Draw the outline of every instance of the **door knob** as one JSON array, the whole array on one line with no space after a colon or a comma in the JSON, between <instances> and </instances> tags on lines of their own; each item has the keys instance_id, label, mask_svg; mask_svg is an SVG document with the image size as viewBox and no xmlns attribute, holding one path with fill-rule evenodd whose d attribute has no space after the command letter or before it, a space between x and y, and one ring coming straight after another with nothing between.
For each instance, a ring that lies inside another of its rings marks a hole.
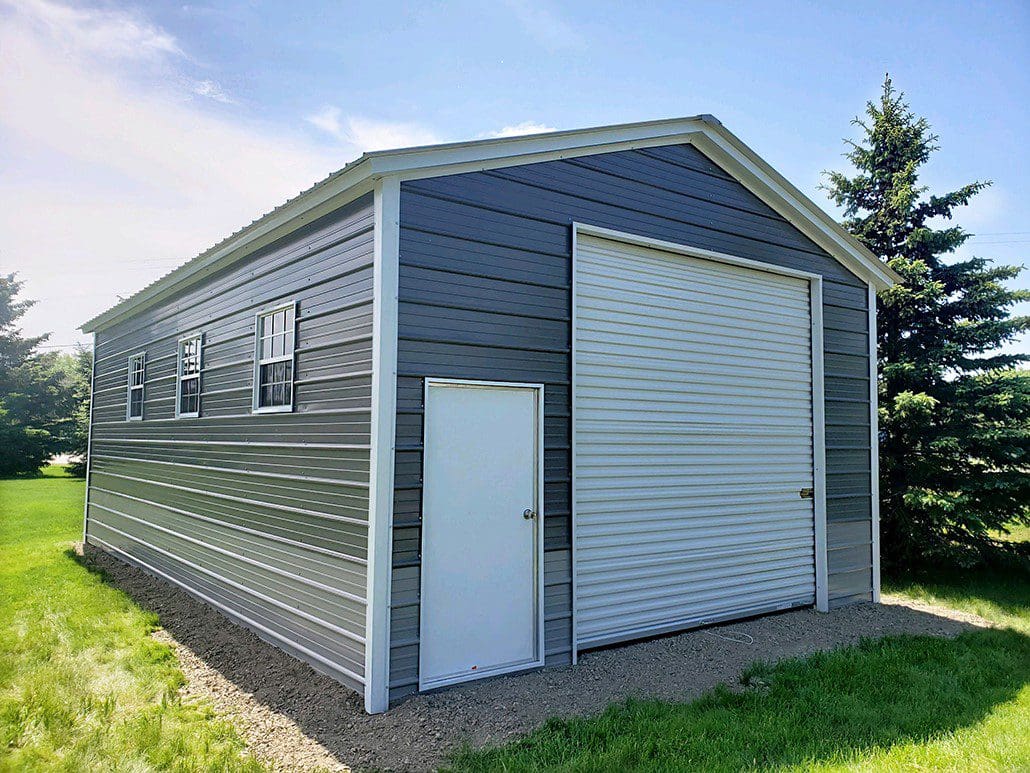
<instances>
[{"instance_id":1,"label":"door knob","mask_svg":"<svg viewBox=\"0 0 1030 773\"><path fill-rule=\"evenodd\" d=\"M536 518L536 513L532 509L526 508L523 513L523 518L527 520L531 520Z\"/></svg>"}]
</instances>

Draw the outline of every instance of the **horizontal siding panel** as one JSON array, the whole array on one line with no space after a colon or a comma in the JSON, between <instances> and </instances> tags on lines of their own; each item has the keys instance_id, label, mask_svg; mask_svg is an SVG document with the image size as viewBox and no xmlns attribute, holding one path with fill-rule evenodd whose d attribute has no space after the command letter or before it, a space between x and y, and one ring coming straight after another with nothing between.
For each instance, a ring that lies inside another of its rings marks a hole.
<instances>
[{"instance_id":1,"label":"horizontal siding panel","mask_svg":"<svg viewBox=\"0 0 1030 773\"><path fill-rule=\"evenodd\" d=\"M97 334L96 396L93 417L87 539L187 589L280 647L353 688L363 689L370 439L373 217L371 196L366 196L308 225L195 286ZM252 414L256 313L284 302L297 302L295 411L260 415ZM174 418L178 338L198 331L204 333L200 418ZM128 355L146 351L144 421L125 421Z\"/></svg>"},{"instance_id":2,"label":"horizontal siding panel","mask_svg":"<svg viewBox=\"0 0 1030 773\"><path fill-rule=\"evenodd\" d=\"M455 272L427 269L411 265L401 274L402 280L399 290L400 303L441 305L457 309L466 309L553 320L568 320L567 286L550 287L472 275L455 276Z\"/></svg>"},{"instance_id":3,"label":"horizontal siding panel","mask_svg":"<svg viewBox=\"0 0 1030 773\"><path fill-rule=\"evenodd\" d=\"M145 569L177 584L252 629L258 635L358 691L362 690L363 681L360 676L364 660L364 646L325 629L304 617L272 605L254 594L231 585L152 546L146 545L98 524L96 534L91 533L88 538L90 542L138 564Z\"/></svg>"},{"instance_id":4,"label":"horizontal siding panel","mask_svg":"<svg viewBox=\"0 0 1030 773\"><path fill-rule=\"evenodd\" d=\"M333 595L343 594L353 601L363 603L365 580L364 563L351 560L348 556L327 551L307 549L295 543L288 543L253 528L232 529L212 518L200 518L161 504L146 502L132 502L123 496L98 490L95 497L91 497L90 507L98 510L97 519L103 521L120 514L122 518L134 518L152 526L167 529L202 541L207 545L264 563L277 569L333 588ZM129 510L133 511L131 516L125 513Z\"/></svg>"},{"instance_id":5,"label":"horizontal siding panel","mask_svg":"<svg viewBox=\"0 0 1030 773\"><path fill-rule=\"evenodd\" d=\"M367 556L366 524L359 518L348 520L290 507L277 507L244 497L227 498L206 492L157 485L152 482L116 478L101 470L96 470L96 480L90 483L98 492L115 494L161 505L205 517L223 523L226 528L242 527L301 544L353 557L364 561ZM355 509L356 516L362 511Z\"/></svg>"},{"instance_id":6,"label":"horizontal siding panel","mask_svg":"<svg viewBox=\"0 0 1030 773\"><path fill-rule=\"evenodd\" d=\"M480 242L460 237L453 237L427 230L423 231L407 217L405 211L405 222L399 238L400 264L405 267L400 280L402 289L411 286L404 277L408 270L420 267L460 274L467 277L481 277L566 290L570 285L570 266L566 255L536 252L524 246L506 247L491 243L487 234L480 234ZM424 223L427 229L432 229L433 222Z\"/></svg>"}]
</instances>

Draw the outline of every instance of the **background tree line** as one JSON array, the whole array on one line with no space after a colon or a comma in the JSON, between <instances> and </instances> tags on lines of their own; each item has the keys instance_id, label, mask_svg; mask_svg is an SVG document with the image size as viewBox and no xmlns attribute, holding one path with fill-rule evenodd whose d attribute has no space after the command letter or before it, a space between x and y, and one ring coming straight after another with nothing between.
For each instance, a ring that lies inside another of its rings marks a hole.
<instances>
[{"instance_id":1,"label":"background tree line","mask_svg":"<svg viewBox=\"0 0 1030 773\"><path fill-rule=\"evenodd\" d=\"M920 171L939 147L926 119L916 116L887 77L879 100L867 104L864 118L853 121L860 131L859 142L847 141L851 172L828 172L825 189L844 214L843 225L900 275L901 282L878 297L881 553L887 569L946 563L968 566L995 559L1004 546L996 537L1009 527L1030 522L1030 373L1020 366L1030 358L1024 354L1002 354L997 350L1030 328L1030 317L1012 315L1013 305L1030 299L1030 291L1010 289L1006 283L1018 276L1023 267L997 265L983 257L957 259L954 254L972 235L952 221L989 182L974 182L950 192L935 195L919 184ZM22 285L12 276L0 277L0 475L31 474L58 452L86 454L91 352L44 353L37 350L47 337L24 338L16 323L33 302L16 299Z\"/></svg>"},{"instance_id":2,"label":"background tree line","mask_svg":"<svg viewBox=\"0 0 1030 773\"><path fill-rule=\"evenodd\" d=\"M34 474L54 456L63 453L72 453L84 459L87 444L92 352L82 347L73 353L39 350L49 336L24 337L17 323L34 302L18 298L22 285L13 274L0 277L0 476ZM85 466L82 461L72 464L74 474L84 475Z\"/></svg>"}]
</instances>

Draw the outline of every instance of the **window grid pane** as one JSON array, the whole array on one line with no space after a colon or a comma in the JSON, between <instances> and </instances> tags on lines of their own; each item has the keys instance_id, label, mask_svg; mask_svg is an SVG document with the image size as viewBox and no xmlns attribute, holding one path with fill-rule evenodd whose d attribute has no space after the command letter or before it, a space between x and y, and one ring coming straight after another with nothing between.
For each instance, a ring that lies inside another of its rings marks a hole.
<instances>
[{"instance_id":1,"label":"window grid pane","mask_svg":"<svg viewBox=\"0 0 1030 773\"><path fill-rule=\"evenodd\" d=\"M141 354L132 356L129 361L128 376L129 393L128 398L128 410L127 414L129 419L142 418L143 413L145 370L145 355Z\"/></svg>"},{"instance_id":2,"label":"window grid pane","mask_svg":"<svg viewBox=\"0 0 1030 773\"><path fill-rule=\"evenodd\" d=\"M199 415L200 397L200 381L202 338L200 335L179 341L179 392L177 410L178 415Z\"/></svg>"},{"instance_id":3,"label":"window grid pane","mask_svg":"<svg viewBox=\"0 0 1030 773\"><path fill-rule=\"evenodd\" d=\"M259 380L258 403L259 407L287 406L292 404L292 396L293 364L290 360L273 363L259 365Z\"/></svg>"},{"instance_id":4,"label":"window grid pane","mask_svg":"<svg viewBox=\"0 0 1030 773\"><path fill-rule=\"evenodd\" d=\"M256 404L258 408L277 407L291 407L293 399L293 381L294 373L293 360L295 345L295 310L292 306L261 315L258 320L257 338L258 366L256 393Z\"/></svg>"},{"instance_id":5,"label":"window grid pane","mask_svg":"<svg viewBox=\"0 0 1030 773\"><path fill-rule=\"evenodd\" d=\"M199 377L193 377L188 379L184 379L180 386L180 414L192 414L199 413Z\"/></svg>"},{"instance_id":6,"label":"window grid pane","mask_svg":"<svg viewBox=\"0 0 1030 773\"><path fill-rule=\"evenodd\" d=\"M197 337L181 342L180 347L181 372L183 376L198 374L200 370L200 338Z\"/></svg>"}]
</instances>

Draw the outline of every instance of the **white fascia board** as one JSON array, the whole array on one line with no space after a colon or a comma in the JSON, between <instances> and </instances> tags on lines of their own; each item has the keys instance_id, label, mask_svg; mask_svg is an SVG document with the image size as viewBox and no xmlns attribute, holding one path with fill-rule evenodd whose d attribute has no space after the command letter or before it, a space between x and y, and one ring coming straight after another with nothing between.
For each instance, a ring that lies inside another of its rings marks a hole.
<instances>
[{"instance_id":1,"label":"white fascia board","mask_svg":"<svg viewBox=\"0 0 1030 773\"><path fill-rule=\"evenodd\" d=\"M693 143L698 148L802 232L859 277L881 290L889 288L902 279L898 275L821 209L722 125L707 124L705 133Z\"/></svg>"},{"instance_id":2,"label":"white fascia board","mask_svg":"<svg viewBox=\"0 0 1030 773\"><path fill-rule=\"evenodd\" d=\"M367 172L367 159L363 157L338 173L272 211L115 306L84 323L80 328L84 332L94 332L160 302L169 296L221 270L247 255L353 200L372 191L373 183Z\"/></svg>"},{"instance_id":3,"label":"white fascia board","mask_svg":"<svg viewBox=\"0 0 1030 773\"><path fill-rule=\"evenodd\" d=\"M554 158L571 157L611 152L624 148L651 147L690 141L690 137L703 129L707 117L694 117L557 132L551 132L507 138L369 153L373 174L400 174L403 179L413 179L528 163Z\"/></svg>"}]
</instances>

